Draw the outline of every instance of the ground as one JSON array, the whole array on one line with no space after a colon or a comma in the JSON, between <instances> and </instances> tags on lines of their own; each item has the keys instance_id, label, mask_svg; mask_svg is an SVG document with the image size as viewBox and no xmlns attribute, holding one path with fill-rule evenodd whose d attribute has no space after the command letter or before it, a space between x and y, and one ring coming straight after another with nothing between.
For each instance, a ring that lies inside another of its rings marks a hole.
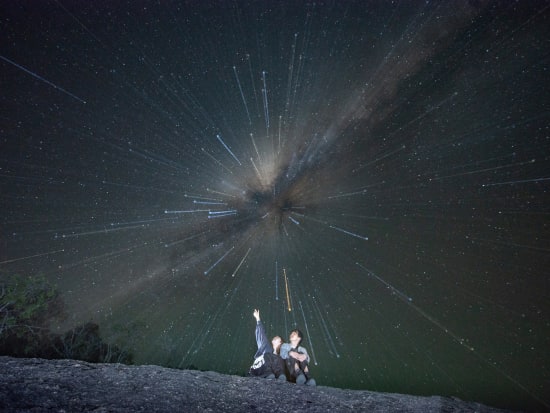
<instances>
[{"instance_id":1,"label":"ground","mask_svg":"<svg viewBox=\"0 0 550 413\"><path fill-rule=\"evenodd\" d=\"M20 359L0 356L0 411L13 412L231 412L263 411L276 412L341 412L358 411L381 412L472 412L487 413L504 411L475 403L437 396L427 397L332 388L323 386L311 387L265 379L226 375L211 371L179 370L153 366L132 366L117 364L95 364L72 360Z\"/></svg>"}]
</instances>

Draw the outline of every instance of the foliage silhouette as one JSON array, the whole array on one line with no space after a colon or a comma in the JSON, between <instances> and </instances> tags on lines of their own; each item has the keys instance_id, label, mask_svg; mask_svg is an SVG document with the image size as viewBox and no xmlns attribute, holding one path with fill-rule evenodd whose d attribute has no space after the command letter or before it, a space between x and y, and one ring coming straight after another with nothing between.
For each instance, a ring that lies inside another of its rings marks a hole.
<instances>
[{"instance_id":1,"label":"foliage silhouette","mask_svg":"<svg viewBox=\"0 0 550 413\"><path fill-rule=\"evenodd\" d=\"M26 277L15 275L9 275L0 274L0 354L18 357L37 357L51 359L68 358L93 362L116 362L130 364L132 360L132 355L115 345L104 342L100 335L99 325L92 322L85 323L70 330L63 334L55 334L50 331L49 324L56 319L61 319L65 318L64 304L58 291L42 276L32 276Z\"/></svg>"}]
</instances>

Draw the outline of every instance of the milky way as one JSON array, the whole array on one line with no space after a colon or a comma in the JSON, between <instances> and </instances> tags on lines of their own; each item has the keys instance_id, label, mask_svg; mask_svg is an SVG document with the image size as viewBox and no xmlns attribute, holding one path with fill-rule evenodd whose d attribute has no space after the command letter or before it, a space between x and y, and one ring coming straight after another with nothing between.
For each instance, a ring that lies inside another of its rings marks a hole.
<instances>
[{"instance_id":1,"label":"milky way","mask_svg":"<svg viewBox=\"0 0 550 413\"><path fill-rule=\"evenodd\" d=\"M291 328L300 327L312 359L312 373L320 385L419 394L449 395L499 406L536 410L550 407L550 310L548 269L550 265L550 159L548 75L549 4L545 2L512 3L342 2L166 2L117 5L55 1L2 6L0 57L1 116L0 187L1 194L0 271L22 275L43 274L60 289L69 317L54 327L61 331L90 320L97 322L105 339L133 352L136 362L245 374L255 351L253 309L259 308L269 334L287 337Z\"/></svg>"}]
</instances>

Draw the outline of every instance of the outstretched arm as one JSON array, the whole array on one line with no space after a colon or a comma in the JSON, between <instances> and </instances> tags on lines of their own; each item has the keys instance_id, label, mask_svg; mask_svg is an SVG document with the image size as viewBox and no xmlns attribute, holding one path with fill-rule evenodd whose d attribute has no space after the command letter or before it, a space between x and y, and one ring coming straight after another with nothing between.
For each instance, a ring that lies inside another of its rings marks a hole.
<instances>
[{"instance_id":1,"label":"outstretched arm","mask_svg":"<svg viewBox=\"0 0 550 413\"><path fill-rule=\"evenodd\" d=\"M257 346L258 350L256 354L258 356L267 352L272 352L273 350L267 338L264 326L260 319L259 310L255 309L253 314L257 322L255 332Z\"/></svg>"}]
</instances>

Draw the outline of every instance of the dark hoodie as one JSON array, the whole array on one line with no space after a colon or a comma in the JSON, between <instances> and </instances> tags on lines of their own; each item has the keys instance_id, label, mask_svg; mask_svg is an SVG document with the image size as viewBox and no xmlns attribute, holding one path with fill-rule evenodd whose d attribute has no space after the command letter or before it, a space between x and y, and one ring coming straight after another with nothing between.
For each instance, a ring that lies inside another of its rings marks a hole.
<instances>
[{"instance_id":1,"label":"dark hoodie","mask_svg":"<svg viewBox=\"0 0 550 413\"><path fill-rule=\"evenodd\" d=\"M277 377L285 373L285 366L284 362L279 355L275 354L272 346L266 335L262 321L258 321L256 326L255 335L258 349L254 356L255 360L249 371L249 375L266 377L273 374Z\"/></svg>"}]
</instances>

